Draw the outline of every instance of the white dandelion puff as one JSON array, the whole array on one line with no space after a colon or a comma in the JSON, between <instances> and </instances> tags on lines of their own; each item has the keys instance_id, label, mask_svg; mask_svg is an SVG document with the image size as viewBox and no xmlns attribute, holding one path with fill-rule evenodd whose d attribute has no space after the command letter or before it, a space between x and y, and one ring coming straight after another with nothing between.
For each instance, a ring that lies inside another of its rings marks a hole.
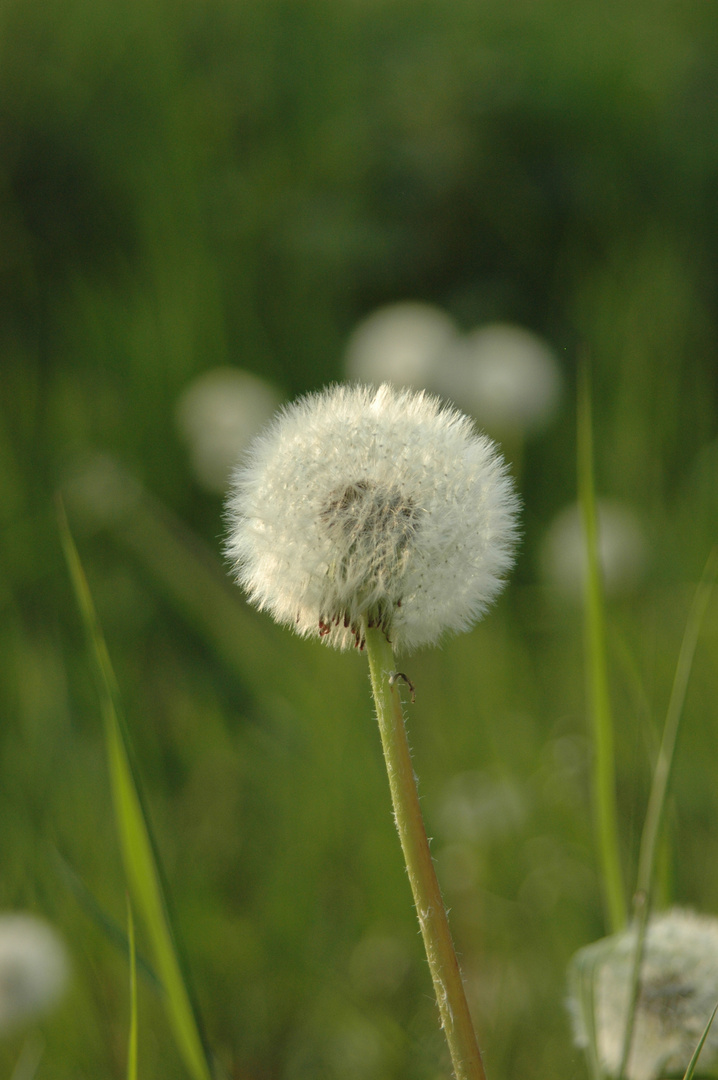
<instances>
[{"instance_id":1,"label":"white dandelion puff","mask_svg":"<svg viewBox=\"0 0 718 1080\"><path fill-rule=\"evenodd\" d=\"M637 515L630 506L608 500L599 500L597 506L598 556L606 592L614 596L629 593L639 584L645 572L647 560L647 547L644 533ZM546 582L564 597L580 598L587 570L586 540L579 504L572 504L559 512L550 524L542 542L540 557L543 576Z\"/></svg>"},{"instance_id":2,"label":"white dandelion puff","mask_svg":"<svg viewBox=\"0 0 718 1080\"><path fill-rule=\"evenodd\" d=\"M443 633L467 630L498 596L512 563L517 537L518 502L504 462L492 441L475 431L470 419L430 395L384 386L379 387L341 386L308 396L285 408L251 447L246 463L236 471L227 508L231 529L226 551L251 601L304 636L318 636L339 649L362 644L363 625L381 627L396 650L409 650L435 642Z\"/></svg>"},{"instance_id":3,"label":"white dandelion puff","mask_svg":"<svg viewBox=\"0 0 718 1080\"><path fill-rule=\"evenodd\" d=\"M666 1075L683 1075L718 1000L718 919L679 909L674 909L652 918L646 932L632 1044L625 1074L626 1080L655 1080ZM601 1066L610 1076L617 1076L622 1056L637 931L633 928L584 948L575 955L569 969L569 1006L577 1046L588 1047L591 1031L595 1031L596 1048ZM700 1072L711 1070L718 1062L718 1026L712 1025L700 1056Z\"/></svg>"},{"instance_id":4,"label":"white dandelion puff","mask_svg":"<svg viewBox=\"0 0 718 1080\"><path fill-rule=\"evenodd\" d=\"M213 369L204 373L191 382L179 399L176 409L176 421L179 433L186 443L192 468L198 481L208 491L221 494L226 492L231 471L239 455L276 410L280 402L280 396L269 383L245 371L229 367Z\"/></svg>"},{"instance_id":5,"label":"white dandelion puff","mask_svg":"<svg viewBox=\"0 0 718 1080\"><path fill-rule=\"evenodd\" d=\"M54 930L42 920L28 914L12 913L0 915L0 1034L5 1034L26 1022L42 1016L55 1005L65 988L68 978L69 966L65 947Z\"/></svg>"},{"instance_id":6,"label":"white dandelion puff","mask_svg":"<svg viewBox=\"0 0 718 1080\"><path fill-rule=\"evenodd\" d=\"M345 365L349 378L377 385L387 381L399 386L409 386L420 389L434 385L441 370L458 337L458 331L451 317L441 309L425 302L407 301L385 306L371 313L356 326L347 343Z\"/></svg>"},{"instance_id":7,"label":"white dandelion puff","mask_svg":"<svg viewBox=\"0 0 718 1080\"><path fill-rule=\"evenodd\" d=\"M460 338L442 368L438 388L470 412L482 426L493 432L526 436L543 431L556 414L562 390L562 376L555 354L544 340L529 330L509 324L497 323L477 328Z\"/></svg>"}]
</instances>

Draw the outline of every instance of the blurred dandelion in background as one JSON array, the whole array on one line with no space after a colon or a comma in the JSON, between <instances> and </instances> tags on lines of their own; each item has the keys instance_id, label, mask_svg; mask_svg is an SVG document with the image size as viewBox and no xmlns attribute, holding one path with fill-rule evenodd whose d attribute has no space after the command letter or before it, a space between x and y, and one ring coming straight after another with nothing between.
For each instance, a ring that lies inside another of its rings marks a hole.
<instances>
[{"instance_id":1,"label":"blurred dandelion in background","mask_svg":"<svg viewBox=\"0 0 718 1080\"><path fill-rule=\"evenodd\" d=\"M683 1075L718 1001L718 919L677 908L651 918L646 933L632 1045L626 1069L626 1080L658 1080L659 1076ZM573 1025L575 1042L579 1047L588 1048L594 1031L599 1065L612 1076L617 1076L622 1058L637 934L633 928L581 949L570 962L568 1006ZM701 1076L718 1064L718 1027L711 1026L698 1063Z\"/></svg>"},{"instance_id":2,"label":"blurred dandelion in background","mask_svg":"<svg viewBox=\"0 0 718 1080\"><path fill-rule=\"evenodd\" d=\"M605 588L608 594L615 596L631 591L639 585L646 571L647 547L644 533L637 515L630 507L608 500L600 500L597 506L598 538L598 550ZM543 539L540 554L542 576L547 585L565 598L580 599L586 570L586 546L579 505L573 504L560 511L549 526Z\"/></svg>"},{"instance_id":3,"label":"blurred dandelion in background","mask_svg":"<svg viewBox=\"0 0 718 1080\"><path fill-rule=\"evenodd\" d=\"M176 405L176 421L178 430L188 449L191 467L199 484L212 493L225 494L231 471L244 449L280 405L280 395L268 382L252 374L235 368L224 367L211 370L196 378L183 392Z\"/></svg>"},{"instance_id":4,"label":"blurred dandelion in background","mask_svg":"<svg viewBox=\"0 0 718 1080\"><path fill-rule=\"evenodd\" d=\"M6 1034L28 1022L41 1018L55 1006L66 987L69 976L69 961L65 947L55 930L43 920L24 913L0 914L0 1034Z\"/></svg>"},{"instance_id":5,"label":"blurred dandelion in background","mask_svg":"<svg viewBox=\"0 0 718 1080\"><path fill-rule=\"evenodd\" d=\"M417 389L436 389L440 378L440 372L458 337L458 330L450 316L441 309L433 305L417 301L409 301L385 306L373 312L357 325L348 341L345 354L345 369L348 377L361 382L378 384L386 381L400 387L405 386Z\"/></svg>"},{"instance_id":6,"label":"blurred dandelion in background","mask_svg":"<svg viewBox=\"0 0 718 1080\"><path fill-rule=\"evenodd\" d=\"M474 416L480 425L499 437L526 437L544 430L556 415L562 392L562 376L555 353L547 343L535 333L521 327L502 323L496 323L479 327L458 338L439 371L437 390Z\"/></svg>"}]
</instances>

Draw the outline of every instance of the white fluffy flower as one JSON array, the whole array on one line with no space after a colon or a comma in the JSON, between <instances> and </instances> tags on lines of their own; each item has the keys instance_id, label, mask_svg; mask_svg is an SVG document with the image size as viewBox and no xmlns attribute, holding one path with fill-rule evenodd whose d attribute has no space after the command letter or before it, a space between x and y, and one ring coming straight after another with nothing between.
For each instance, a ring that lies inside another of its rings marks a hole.
<instances>
[{"instance_id":1,"label":"white fluffy flower","mask_svg":"<svg viewBox=\"0 0 718 1080\"><path fill-rule=\"evenodd\" d=\"M182 393L176 408L176 420L179 431L187 445L193 470L200 484L209 491L222 494L226 491L231 470L241 452L277 409L280 399L275 390L263 380L247 372L233 368L216 368L199 375Z\"/></svg>"},{"instance_id":2,"label":"white fluffy flower","mask_svg":"<svg viewBox=\"0 0 718 1080\"><path fill-rule=\"evenodd\" d=\"M351 334L347 345L345 363L348 376L359 381L378 384L387 381L399 386L411 386L418 389L436 384L438 371L442 368L458 337L458 332L450 316L438 307L424 302L408 301L388 305L373 312L360 322Z\"/></svg>"},{"instance_id":3,"label":"white fluffy flower","mask_svg":"<svg viewBox=\"0 0 718 1080\"><path fill-rule=\"evenodd\" d=\"M471 412L480 424L494 432L524 436L544 430L556 413L562 389L562 378L556 357L549 345L533 332L510 324L496 323L477 328L458 340L441 372L440 390Z\"/></svg>"},{"instance_id":4,"label":"white fluffy flower","mask_svg":"<svg viewBox=\"0 0 718 1080\"><path fill-rule=\"evenodd\" d=\"M644 573L647 559L645 539L640 523L634 511L628 506L607 500L599 500L597 506L598 556L606 592L615 596L629 592L639 584ZM559 512L551 523L542 542L541 553L541 567L546 582L566 597L581 597L587 568L586 540L579 504L573 504Z\"/></svg>"},{"instance_id":5,"label":"white fluffy flower","mask_svg":"<svg viewBox=\"0 0 718 1080\"><path fill-rule=\"evenodd\" d=\"M468 630L497 596L513 560L518 502L505 466L492 441L474 431L471 420L433 397L384 385L377 389L342 385L301 399L284 410L253 444L247 463L236 471L228 507L231 529L227 550L239 580L252 602L301 634L319 636L340 649L363 644L363 625L381 626L396 649L408 650L437 641L442 632Z\"/></svg>"},{"instance_id":6,"label":"white fluffy flower","mask_svg":"<svg viewBox=\"0 0 718 1080\"><path fill-rule=\"evenodd\" d=\"M683 1075L718 1000L718 919L675 908L651 919L647 930L632 1045L625 1080L657 1080L665 1075ZM570 990L568 1006L572 1015L576 1045L588 1047L590 1030L595 1030L597 1051L602 1068L615 1077L621 1063L636 935L634 928L581 949L573 959L569 970ZM713 1023L700 1057L699 1072L703 1074L718 1064L718 1027Z\"/></svg>"},{"instance_id":7,"label":"white fluffy flower","mask_svg":"<svg viewBox=\"0 0 718 1080\"><path fill-rule=\"evenodd\" d=\"M68 977L68 961L64 946L53 929L43 921L33 916L13 913L0 916L0 1033L6 1033L21 1024L43 1014L55 1004L65 987Z\"/></svg>"}]
</instances>

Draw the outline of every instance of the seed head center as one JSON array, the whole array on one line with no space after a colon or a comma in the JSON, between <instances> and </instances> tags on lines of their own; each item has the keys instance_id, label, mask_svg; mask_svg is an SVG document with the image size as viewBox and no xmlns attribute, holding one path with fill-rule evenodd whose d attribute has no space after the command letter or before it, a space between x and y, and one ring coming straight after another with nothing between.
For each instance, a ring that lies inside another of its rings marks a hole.
<instances>
[{"instance_id":1,"label":"seed head center","mask_svg":"<svg viewBox=\"0 0 718 1080\"><path fill-rule=\"evenodd\" d=\"M403 574L411 551L411 541L418 527L418 510L414 499L397 486L360 478L331 493L320 515L335 548L335 556L329 569L334 585L344 600L340 610L328 613L329 621L342 620L355 631L361 614L366 616L368 624L382 626L387 632L395 607L400 606Z\"/></svg>"},{"instance_id":2,"label":"seed head center","mask_svg":"<svg viewBox=\"0 0 718 1080\"><path fill-rule=\"evenodd\" d=\"M380 484L366 479L360 479L332 493L321 515L336 545L338 554L347 571L351 568L363 576L365 585L379 585L402 570L409 543L416 529L418 517L414 500L404 494L397 486Z\"/></svg>"}]
</instances>

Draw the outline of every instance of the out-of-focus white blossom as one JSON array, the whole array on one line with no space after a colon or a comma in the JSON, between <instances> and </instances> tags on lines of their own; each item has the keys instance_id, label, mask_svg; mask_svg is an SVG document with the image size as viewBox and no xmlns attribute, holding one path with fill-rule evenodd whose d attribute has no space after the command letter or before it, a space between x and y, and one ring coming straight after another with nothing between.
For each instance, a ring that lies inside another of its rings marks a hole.
<instances>
[{"instance_id":1,"label":"out-of-focus white blossom","mask_svg":"<svg viewBox=\"0 0 718 1080\"><path fill-rule=\"evenodd\" d=\"M457 338L457 330L450 316L439 308L423 302L403 302L383 307L366 317L354 330L347 345L345 360L345 369L348 376L361 382L379 384L386 381L398 386L408 386L418 389L435 387L438 371L444 363Z\"/></svg>"},{"instance_id":2,"label":"out-of-focus white blossom","mask_svg":"<svg viewBox=\"0 0 718 1080\"><path fill-rule=\"evenodd\" d=\"M457 340L455 347L442 366L438 389L472 414L480 424L493 433L525 436L544 429L555 415L562 391L561 373L554 353L547 343L531 331L510 324L496 323L477 328Z\"/></svg>"},{"instance_id":3,"label":"out-of-focus white blossom","mask_svg":"<svg viewBox=\"0 0 718 1080\"><path fill-rule=\"evenodd\" d=\"M614 502L601 500L597 506L598 552L606 592L615 595L631 590L640 582L645 570L647 556L645 539L637 516L630 508ZM549 526L543 541L541 552L541 567L545 581L566 597L581 597L587 564L585 537L579 505L573 504L560 512Z\"/></svg>"},{"instance_id":4,"label":"out-of-focus white blossom","mask_svg":"<svg viewBox=\"0 0 718 1080\"><path fill-rule=\"evenodd\" d=\"M233 368L217 368L200 375L182 393L176 408L176 420L178 429L188 448L192 468L198 481L209 491L222 494L226 491L231 471L243 450L276 410L280 401L278 394L268 383L249 373Z\"/></svg>"},{"instance_id":5,"label":"out-of-focus white blossom","mask_svg":"<svg viewBox=\"0 0 718 1080\"><path fill-rule=\"evenodd\" d=\"M650 920L646 935L632 1045L625 1080L657 1080L667 1075L682 1077L718 1000L718 919L675 908ZM569 1006L576 1044L585 1048L590 1044L590 1031L595 1030L596 1048L602 1068L615 1077L621 1064L636 939L635 928L580 949L569 966ZM702 1075L718 1065L718 1026L712 1025L699 1060L698 1073Z\"/></svg>"},{"instance_id":6,"label":"out-of-focus white blossom","mask_svg":"<svg viewBox=\"0 0 718 1080\"><path fill-rule=\"evenodd\" d=\"M253 602L302 635L318 636L339 649L363 644L364 625L381 626L396 649L408 650L437 641L443 632L467 630L485 611L502 588L516 545L518 503L504 463L492 441L475 431L469 419L432 396L383 385L379 388L340 386L303 398L284 410L253 445L245 465L236 472L228 505L231 532L226 549L238 578Z\"/></svg>"},{"instance_id":7,"label":"out-of-focus white blossom","mask_svg":"<svg viewBox=\"0 0 718 1080\"><path fill-rule=\"evenodd\" d=\"M68 981L69 965L66 950L57 933L45 922L29 914L9 913L0 915L0 1034L4 1034L27 1022L43 1015L53 1007L59 999Z\"/></svg>"}]
</instances>

